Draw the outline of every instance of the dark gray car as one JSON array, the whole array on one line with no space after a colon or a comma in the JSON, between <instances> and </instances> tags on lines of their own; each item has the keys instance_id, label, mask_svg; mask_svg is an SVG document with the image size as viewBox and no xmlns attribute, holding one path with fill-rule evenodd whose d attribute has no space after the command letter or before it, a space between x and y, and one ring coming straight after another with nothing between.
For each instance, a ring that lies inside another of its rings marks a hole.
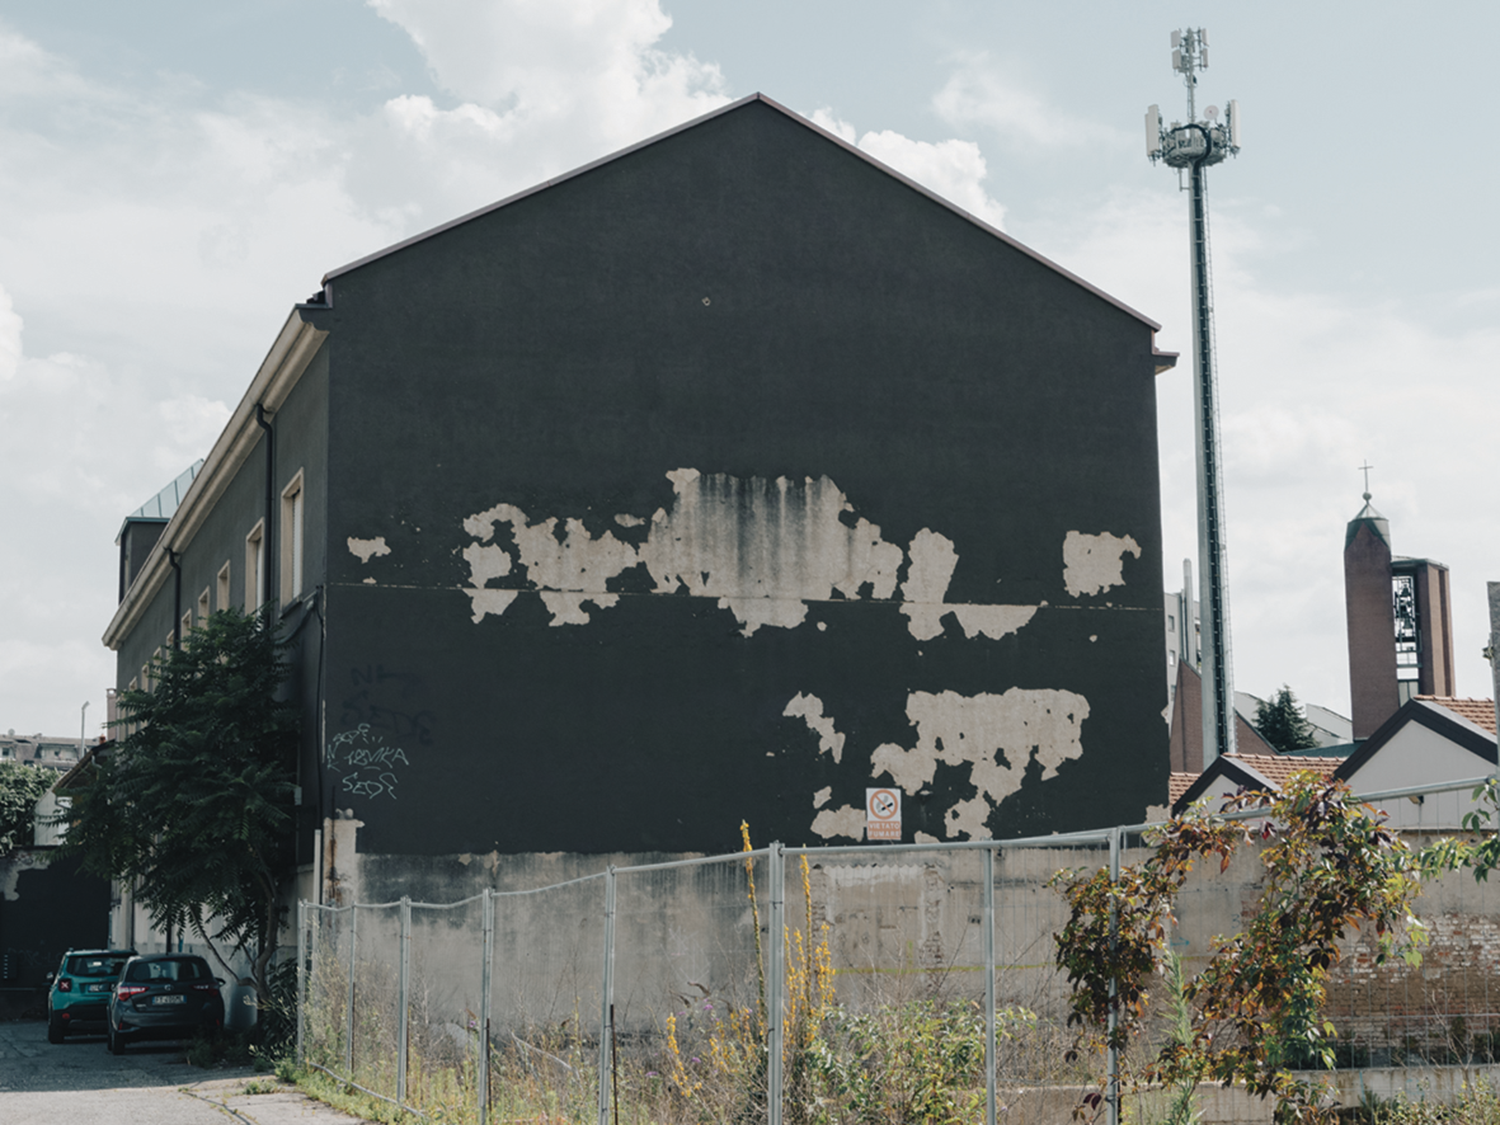
<instances>
[{"instance_id":1,"label":"dark gray car","mask_svg":"<svg viewBox=\"0 0 1500 1125\"><path fill-rule=\"evenodd\" d=\"M158 954L133 957L127 962L109 1000L107 1035L110 1052L121 1055L128 1044L139 1041L188 1038L202 1031L217 1031L223 1028L225 1010L220 988L223 982L214 976L203 957L185 954Z\"/></svg>"}]
</instances>

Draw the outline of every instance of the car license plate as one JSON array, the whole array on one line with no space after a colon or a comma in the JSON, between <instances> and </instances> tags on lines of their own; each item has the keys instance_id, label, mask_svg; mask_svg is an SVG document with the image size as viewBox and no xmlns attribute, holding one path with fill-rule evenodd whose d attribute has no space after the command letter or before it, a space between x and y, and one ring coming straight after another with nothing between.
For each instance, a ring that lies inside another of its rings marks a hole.
<instances>
[{"instance_id":1,"label":"car license plate","mask_svg":"<svg viewBox=\"0 0 1500 1125\"><path fill-rule=\"evenodd\" d=\"M91 993L98 993L111 991L112 985L104 983L95 983L87 985L86 990Z\"/></svg>"},{"instance_id":2,"label":"car license plate","mask_svg":"<svg viewBox=\"0 0 1500 1125\"><path fill-rule=\"evenodd\" d=\"M153 998L153 1004L164 1005L177 1004L181 1004L185 1002L185 997L181 995L169 995L158 995Z\"/></svg>"}]
</instances>

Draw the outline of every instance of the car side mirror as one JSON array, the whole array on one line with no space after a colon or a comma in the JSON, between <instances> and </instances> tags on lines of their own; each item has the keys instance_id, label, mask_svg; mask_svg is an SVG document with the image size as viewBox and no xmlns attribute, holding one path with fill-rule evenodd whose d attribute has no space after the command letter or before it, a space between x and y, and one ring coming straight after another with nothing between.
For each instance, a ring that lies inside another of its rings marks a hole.
<instances>
[{"instance_id":1,"label":"car side mirror","mask_svg":"<svg viewBox=\"0 0 1500 1125\"><path fill-rule=\"evenodd\" d=\"M224 979L216 977L214 978L216 986L222 987L225 983Z\"/></svg>"}]
</instances>

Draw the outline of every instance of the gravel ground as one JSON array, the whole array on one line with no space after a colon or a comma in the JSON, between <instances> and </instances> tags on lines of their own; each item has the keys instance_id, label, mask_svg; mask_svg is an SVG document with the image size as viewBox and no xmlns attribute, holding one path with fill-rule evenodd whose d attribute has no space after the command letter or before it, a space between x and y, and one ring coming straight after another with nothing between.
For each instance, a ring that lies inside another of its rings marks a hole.
<instances>
[{"instance_id":1,"label":"gravel ground","mask_svg":"<svg viewBox=\"0 0 1500 1125\"><path fill-rule=\"evenodd\" d=\"M47 1043L44 1023L37 1021L0 1022L0 1121L8 1125L115 1125L139 1121L155 1125L229 1125L237 1119L247 1125L357 1125L358 1120L288 1089L269 1093L243 1094L248 1083L264 1089L275 1085L274 1078L244 1069L202 1070L186 1065L180 1045L169 1043L133 1046L120 1058L108 1053L102 1036L69 1037L61 1046Z\"/></svg>"}]
</instances>

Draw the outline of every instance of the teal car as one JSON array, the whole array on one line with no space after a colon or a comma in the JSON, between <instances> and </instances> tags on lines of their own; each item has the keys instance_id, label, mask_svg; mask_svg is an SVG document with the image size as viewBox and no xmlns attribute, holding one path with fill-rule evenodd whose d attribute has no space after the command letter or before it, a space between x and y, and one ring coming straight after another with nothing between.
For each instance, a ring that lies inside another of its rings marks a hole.
<instances>
[{"instance_id":1,"label":"teal car","mask_svg":"<svg viewBox=\"0 0 1500 1125\"><path fill-rule=\"evenodd\" d=\"M49 975L47 1036L50 1043L60 1044L71 1031L105 1032L107 1005L125 963L135 954L133 950L70 950L64 955L56 973Z\"/></svg>"}]
</instances>

